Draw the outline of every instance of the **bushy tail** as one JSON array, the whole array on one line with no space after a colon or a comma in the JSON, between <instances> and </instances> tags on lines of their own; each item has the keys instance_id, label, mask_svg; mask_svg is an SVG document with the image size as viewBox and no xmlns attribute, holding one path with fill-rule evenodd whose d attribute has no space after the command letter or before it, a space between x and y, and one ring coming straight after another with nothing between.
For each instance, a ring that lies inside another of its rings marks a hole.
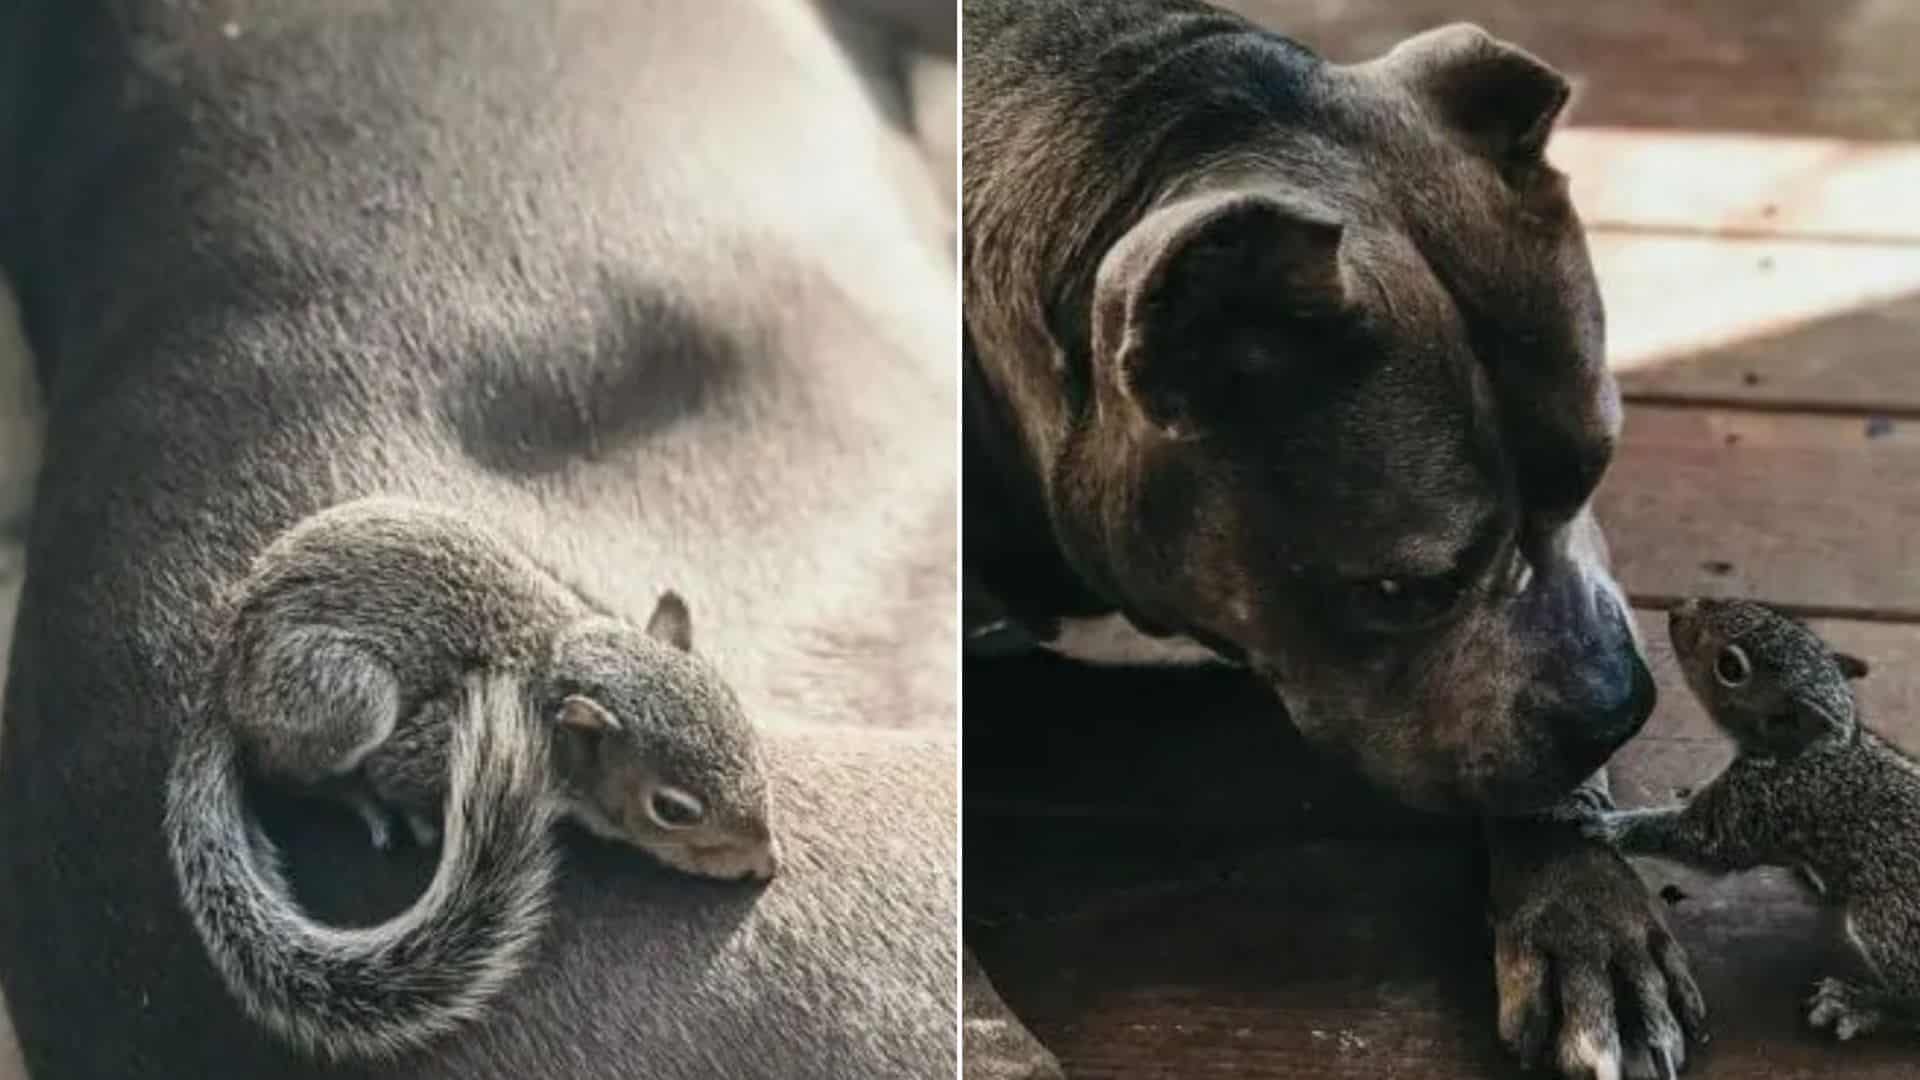
<instances>
[{"instance_id":1,"label":"bushy tail","mask_svg":"<svg viewBox=\"0 0 1920 1080\"><path fill-rule=\"evenodd\" d=\"M169 780L165 821L171 856L187 909L219 972L248 1014L310 1053L338 1059L391 1056L419 1046L473 1018L523 969L543 927L555 861L548 799L548 743L520 679L496 674L468 676L451 740L449 795L442 853L432 882L412 906L386 923L366 928L335 928L312 921L294 902L271 845L246 809L238 750L226 727L203 715L189 719Z\"/></svg>"}]
</instances>

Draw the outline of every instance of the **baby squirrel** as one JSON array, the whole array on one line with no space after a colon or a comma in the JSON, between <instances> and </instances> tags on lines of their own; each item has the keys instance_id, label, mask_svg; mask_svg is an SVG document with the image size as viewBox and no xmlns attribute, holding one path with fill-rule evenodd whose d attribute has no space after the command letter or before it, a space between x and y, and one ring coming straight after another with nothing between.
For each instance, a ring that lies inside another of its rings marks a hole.
<instances>
[{"instance_id":1,"label":"baby squirrel","mask_svg":"<svg viewBox=\"0 0 1920 1080\"><path fill-rule=\"evenodd\" d=\"M564 816L603 836L638 846L673 868L708 877L768 879L778 863L756 735L719 673L690 652L691 620L677 594L665 594L644 631L596 610L516 548L465 516L410 501L373 497L322 511L297 524L264 551L233 597L201 703L184 732L168 784L165 828L187 908L221 975L250 1015L310 1051L334 1058L387 1056L415 1047L475 1016L523 966L542 926L554 862L549 825ZM445 839L433 881L411 908L378 927L347 929L316 924L300 911L277 867L271 845L243 806L245 777L331 791L358 808L383 847L390 812L400 810L426 840L443 806Z\"/></svg>"},{"instance_id":2,"label":"baby squirrel","mask_svg":"<svg viewBox=\"0 0 1920 1080\"><path fill-rule=\"evenodd\" d=\"M1861 725L1850 681L1867 674L1865 662L1831 650L1804 624L1755 602L1691 599L1671 611L1668 631L1688 684L1714 720L1737 744L1736 760L1681 807L1620 811L1603 815L1594 830L1627 852L1668 857L1722 873L1768 864L1800 869L1843 915L1848 939L1874 975L1871 986L1829 977L1820 981L1807 1005L1808 1021L1844 1040L1883 1026L1920 1027L1920 765Z\"/></svg>"}]
</instances>

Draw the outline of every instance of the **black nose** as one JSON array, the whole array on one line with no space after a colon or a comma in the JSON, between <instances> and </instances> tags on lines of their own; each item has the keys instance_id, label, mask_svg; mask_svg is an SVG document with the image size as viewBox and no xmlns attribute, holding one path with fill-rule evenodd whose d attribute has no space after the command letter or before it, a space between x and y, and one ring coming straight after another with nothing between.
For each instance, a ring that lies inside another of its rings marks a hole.
<instances>
[{"instance_id":1,"label":"black nose","mask_svg":"<svg viewBox=\"0 0 1920 1080\"><path fill-rule=\"evenodd\" d=\"M1653 709L1657 694L1651 673L1636 651L1628 649L1617 666L1619 677L1594 679L1587 683L1580 700L1568 702L1568 713L1560 730L1561 745L1572 763L1582 769L1596 769L1640 730Z\"/></svg>"}]
</instances>

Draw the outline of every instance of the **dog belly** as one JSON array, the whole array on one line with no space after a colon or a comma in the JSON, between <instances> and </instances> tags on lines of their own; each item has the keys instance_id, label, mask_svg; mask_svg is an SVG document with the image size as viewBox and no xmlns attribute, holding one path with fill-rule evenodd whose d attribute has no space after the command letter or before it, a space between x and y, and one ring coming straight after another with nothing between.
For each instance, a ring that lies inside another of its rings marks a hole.
<instances>
[{"instance_id":1,"label":"dog belly","mask_svg":"<svg viewBox=\"0 0 1920 1080\"><path fill-rule=\"evenodd\" d=\"M363 4L313 40L264 16L207 25L200 6L151 2L131 24L184 20L177 48L141 41L137 74L103 65L47 96L87 118L46 141L51 184L19 207L47 241L14 269L41 282L34 325L50 332L55 408L0 780L0 957L21 1038L43 1069L64 1076L314 1074L241 1018L209 972L151 832L121 811L157 807L168 741L205 652L212 600L275 532L317 508L374 491L428 498L482 514L607 606L640 620L669 583L693 601L701 640L760 720L952 725L954 527L952 272L899 191L890 133L808 4L568 1L529 21L520 2ZM835 872L792 876L742 919L737 905L647 882L630 858L571 859L547 968L502 1006L517 1013L400 1070L408 1075L537 1075L588 995L598 1046L579 1076L925 1075L952 1055L952 741L837 730L794 735L771 767L798 820L782 840ZM420 881L367 856L354 832L334 878L389 900ZM677 1026L673 1009L733 994L741 1008L705 1007ZM128 115L129 81L162 107ZM412 51L461 53L456 62L412 63ZM875 857L906 836L913 860ZM201 110L234 122L171 123ZM432 122L398 123L413 100ZM822 1036L796 1053L792 1030Z\"/></svg>"}]
</instances>

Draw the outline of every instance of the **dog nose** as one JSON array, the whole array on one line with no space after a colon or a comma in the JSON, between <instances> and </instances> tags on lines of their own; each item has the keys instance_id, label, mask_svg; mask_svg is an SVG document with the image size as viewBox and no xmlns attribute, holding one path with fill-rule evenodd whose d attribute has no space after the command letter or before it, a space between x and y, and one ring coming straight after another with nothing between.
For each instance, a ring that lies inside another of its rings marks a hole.
<instances>
[{"instance_id":1,"label":"dog nose","mask_svg":"<svg viewBox=\"0 0 1920 1080\"><path fill-rule=\"evenodd\" d=\"M1636 651L1627 653L1625 678L1589 684L1587 700L1571 702L1572 722L1562 729L1562 743L1569 757L1583 769L1598 768L1639 731L1651 713L1657 694L1651 673Z\"/></svg>"}]
</instances>

